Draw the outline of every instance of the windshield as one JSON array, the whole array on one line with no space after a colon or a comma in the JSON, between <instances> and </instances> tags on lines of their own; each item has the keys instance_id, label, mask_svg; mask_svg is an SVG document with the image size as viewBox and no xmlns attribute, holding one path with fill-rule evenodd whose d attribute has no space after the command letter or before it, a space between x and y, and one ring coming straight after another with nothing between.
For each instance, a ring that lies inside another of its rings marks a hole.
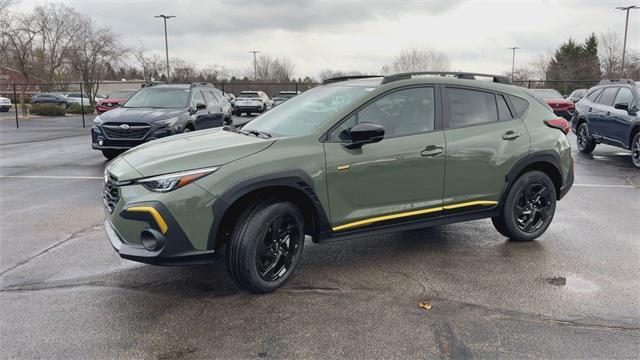
<instances>
[{"instance_id":1,"label":"windshield","mask_svg":"<svg viewBox=\"0 0 640 360\"><path fill-rule=\"evenodd\" d=\"M242 93L238 96L240 97L247 98L256 98L260 96L256 93Z\"/></svg>"},{"instance_id":2,"label":"windshield","mask_svg":"<svg viewBox=\"0 0 640 360\"><path fill-rule=\"evenodd\" d=\"M557 90L551 89L534 89L533 91L535 92L536 96L537 96L545 100L560 99L564 99L564 97Z\"/></svg>"},{"instance_id":3,"label":"windshield","mask_svg":"<svg viewBox=\"0 0 640 360\"><path fill-rule=\"evenodd\" d=\"M187 106L189 95L189 89L175 88L145 88L139 91L128 100L123 107L128 108L186 108Z\"/></svg>"},{"instance_id":4,"label":"windshield","mask_svg":"<svg viewBox=\"0 0 640 360\"><path fill-rule=\"evenodd\" d=\"M129 91L116 91L109 95L109 98L112 99L126 99L133 95L136 92L133 90Z\"/></svg>"},{"instance_id":5,"label":"windshield","mask_svg":"<svg viewBox=\"0 0 640 360\"><path fill-rule=\"evenodd\" d=\"M347 86L321 86L305 92L260 116L245 126L242 130L255 130L271 134L282 135L303 135L307 134L350 104L360 99L374 88Z\"/></svg>"}]
</instances>

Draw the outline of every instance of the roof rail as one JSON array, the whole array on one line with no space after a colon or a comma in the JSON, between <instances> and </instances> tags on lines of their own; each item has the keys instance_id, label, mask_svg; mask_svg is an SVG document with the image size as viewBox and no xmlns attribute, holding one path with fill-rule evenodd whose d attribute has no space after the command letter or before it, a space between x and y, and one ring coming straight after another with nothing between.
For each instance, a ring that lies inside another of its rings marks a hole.
<instances>
[{"instance_id":1,"label":"roof rail","mask_svg":"<svg viewBox=\"0 0 640 360\"><path fill-rule=\"evenodd\" d=\"M200 86L198 85L205 86L213 86L213 84L206 82L194 82L190 84L192 86L190 87Z\"/></svg>"},{"instance_id":2,"label":"roof rail","mask_svg":"<svg viewBox=\"0 0 640 360\"><path fill-rule=\"evenodd\" d=\"M441 77L450 76L459 79L474 80L478 77L483 77L492 78L492 81L496 83L511 84L511 82L508 77L499 75L485 74L480 73L460 72L448 72L426 71L419 72L411 72L401 73L389 75L384 77L381 84L389 83L395 81L409 79L416 75L426 75L443 76Z\"/></svg>"},{"instance_id":3,"label":"roof rail","mask_svg":"<svg viewBox=\"0 0 640 360\"><path fill-rule=\"evenodd\" d=\"M349 80L362 79L368 78L383 77L380 75L349 75L347 76L343 76L331 78L323 80L322 84L324 85L332 83L345 81Z\"/></svg>"},{"instance_id":4,"label":"roof rail","mask_svg":"<svg viewBox=\"0 0 640 360\"><path fill-rule=\"evenodd\" d=\"M604 79L606 80L601 80L599 83L599 85L615 83L624 83L628 84L635 85L635 83L633 80L629 79Z\"/></svg>"}]
</instances>

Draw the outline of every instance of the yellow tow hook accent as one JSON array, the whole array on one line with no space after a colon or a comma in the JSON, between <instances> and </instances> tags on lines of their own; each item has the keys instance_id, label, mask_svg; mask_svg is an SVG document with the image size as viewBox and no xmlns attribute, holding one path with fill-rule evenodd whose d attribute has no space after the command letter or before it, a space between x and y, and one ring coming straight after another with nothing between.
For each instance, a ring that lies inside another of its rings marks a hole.
<instances>
[{"instance_id":1,"label":"yellow tow hook accent","mask_svg":"<svg viewBox=\"0 0 640 360\"><path fill-rule=\"evenodd\" d=\"M162 233L162 234L166 234L168 229L168 225L162 217L158 210L152 207L132 207L125 210L128 212L142 212L149 213L153 218Z\"/></svg>"}]
</instances>

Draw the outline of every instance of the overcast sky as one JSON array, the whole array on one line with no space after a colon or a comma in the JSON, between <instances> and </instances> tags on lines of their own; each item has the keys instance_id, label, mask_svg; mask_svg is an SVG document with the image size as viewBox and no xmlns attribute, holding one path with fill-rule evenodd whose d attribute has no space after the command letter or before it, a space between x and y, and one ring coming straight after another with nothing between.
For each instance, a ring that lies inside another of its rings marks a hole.
<instances>
[{"instance_id":1,"label":"overcast sky","mask_svg":"<svg viewBox=\"0 0 640 360\"><path fill-rule=\"evenodd\" d=\"M141 40L149 50L164 54L164 34L161 19L153 19L154 14L165 14L178 16L168 21L170 57L176 56L200 66L218 64L239 72L250 67L252 58L248 51L254 49L275 57L287 57L294 63L296 76L317 76L321 69L356 70L367 73L379 73L383 65L390 64L401 50L414 47L438 50L449 54L452 70L501 73L511 69L510 45L521 47L516 56L516 66L523 65L537 56L551 53L559 44L570 37L581 41L592 32L599 34L606 31L624 32L624 12L616 10L615 6L640 5L640 0L600 1L551 1L547 0L511 1L307 1L285 0L242 1L168 0L67 0L63 2L92 17L99 24L112 27L129 46L136 47ZM640 10L631 11L627 48L640 50ZM22 0L19 6L25 10L46 2L39 0Z\"/></svg>"}]
</instances>

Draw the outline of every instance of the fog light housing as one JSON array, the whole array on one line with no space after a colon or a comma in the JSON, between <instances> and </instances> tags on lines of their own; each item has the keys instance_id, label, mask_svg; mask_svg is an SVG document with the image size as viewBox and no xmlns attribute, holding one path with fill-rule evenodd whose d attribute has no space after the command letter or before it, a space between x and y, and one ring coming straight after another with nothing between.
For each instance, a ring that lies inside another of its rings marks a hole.
<instances>
[{"instance_id":1,"label":"fog light housing","mask_svg":"<svg viewBox=\"0 0 640 360\"><path fill-rule=\"evenodd\" d=\"M98 139L97 143L98 143L99 146L103 146L104 144L104 140L102 139Z\"/></svg>"},{"instance_id":2,"label":"fog light housing","mask_svg":"<svg viewBox=\"0 0 640 360\"><path fill-rule=\"evenodd\" d=\"M165 242L165 238L159 231L152 229L145 229L140 233L141 242L144 248L149 251L156 251L160 249L164 246Z\"/></svg>"}]
</instances>

